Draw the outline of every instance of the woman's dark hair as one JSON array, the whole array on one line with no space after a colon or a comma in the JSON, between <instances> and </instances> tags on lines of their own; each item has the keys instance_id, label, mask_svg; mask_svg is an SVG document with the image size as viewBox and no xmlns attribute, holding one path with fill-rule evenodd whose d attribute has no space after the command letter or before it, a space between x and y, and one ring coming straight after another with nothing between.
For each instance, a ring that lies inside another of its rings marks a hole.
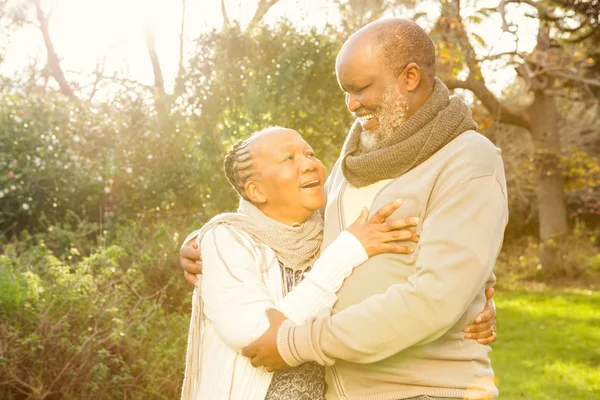
<instances>
[{"instance_id":1,"label":"woman's dark hair","mask_svg":"<svg viewBox=\"0 0 600 400\"><path fill-rule=\"evenodd\" d=\"M254 169L254 161L250 146L251 143L256 136L268 130L277 129L282 129L278 126L273 126L254 133L245 140L239 140L234 144L225 157L223 166L226 177L231 185L242 198L249 200L245 191L245 185L247 181L257 175Z\"/></svg>"}]
</instances>

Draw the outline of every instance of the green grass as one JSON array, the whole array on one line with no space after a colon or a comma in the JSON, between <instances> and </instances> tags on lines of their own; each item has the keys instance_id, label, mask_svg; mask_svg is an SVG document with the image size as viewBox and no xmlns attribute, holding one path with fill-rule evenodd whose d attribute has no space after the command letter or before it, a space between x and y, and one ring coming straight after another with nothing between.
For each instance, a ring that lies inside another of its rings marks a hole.
<instances>
[{"instance_id":1,"label":"green grass","mask_svg":"<svg viewBox=\"0 0 600 400\"><path fill-rule=\"evenodd\" d=\"M563 291L554 289L539 291L528 290L500 291L495 295L498 311L498 341L493 345L492 360L500 391L500 400L526 399L530 400L600 400L600 292L582 291Z\"/></svg>"}]
</instances>

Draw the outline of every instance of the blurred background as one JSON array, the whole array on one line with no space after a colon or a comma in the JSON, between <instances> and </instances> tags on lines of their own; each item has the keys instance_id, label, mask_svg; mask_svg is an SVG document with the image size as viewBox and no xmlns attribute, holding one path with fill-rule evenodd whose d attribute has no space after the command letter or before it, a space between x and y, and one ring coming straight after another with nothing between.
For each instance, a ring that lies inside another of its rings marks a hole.
<instances>
[{"instance_id":1,"label":"blurred background","mask_svg":"<svg viewBox=\"0 0 600 400\"><path fill-rule=\"evenodd\" d=\"M344 40L364 24L389 15L412 18L429 32L436 46L439 77L471 105L481 132L502 149L509 187L510 221L496 269L499 337L492 355L502 399L600 399L600 130L600 2L593 0L127 0L0 0L0 399L177 399L183 375L191 292L179 268L178 249L185 235L215 214L236 208L237 199L220 170L223 156L233 142L271 124L298 129L329 168L337 158L352 120L335 78L334 59Z\"/></svg>"}]
</instances>

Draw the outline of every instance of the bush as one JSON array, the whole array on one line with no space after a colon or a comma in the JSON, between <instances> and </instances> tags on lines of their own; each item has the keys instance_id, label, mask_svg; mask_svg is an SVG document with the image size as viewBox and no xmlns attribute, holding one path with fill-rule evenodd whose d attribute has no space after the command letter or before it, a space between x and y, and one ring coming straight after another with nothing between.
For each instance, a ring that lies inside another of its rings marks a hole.
<instances>
[{"instance_id":1,"label":"bush","mask_svg":"<svg viewBox=\"0 0 600 400\"><path fill-rule=\"evenodd\" d=\"M67 248L72 260L63 254L60 258L41 241L25 234L22 240L4 244L4 254L0 255L0 375L0 397L8 399L28 398L32 399L75 398L98 399L121 398L144 399L170 399L178 397L183 374L186 333L189 321L189 313L170 313L162 307L163 298L168 297L169 282L159 290L151 293L138 264L132 263L129 253L119 246L101 247L88 256L82 257L76 247Z\"/></svg>"},{"instance_id":2,"label":"bush","mask_svg":"<svg viewBox=\"0 0 600 400\"><path fill-rule=\"evenodd\" d=\"M560 259L561 270L551 276L540 261L540 248L542 244L536 237L524 237L505 246L498 259L496 271L501 284L518 282L523 279L527 280L552 281L559 278L565 281L574 280L589 282L600 281L600 250L598 246L598 233L589 230L579 222L572 231L561 237L550 240L547 244Z\"/></svg>"}]
</instances>

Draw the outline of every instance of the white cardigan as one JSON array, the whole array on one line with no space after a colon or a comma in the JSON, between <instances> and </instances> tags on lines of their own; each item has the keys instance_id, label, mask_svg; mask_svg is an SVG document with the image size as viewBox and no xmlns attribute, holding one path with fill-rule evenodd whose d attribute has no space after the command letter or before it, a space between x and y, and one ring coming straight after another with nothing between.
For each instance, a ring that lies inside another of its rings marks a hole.
<instances>
[{"instance_id":1,"label":"white cardigan","mask_svg":"<svg viewBox=\"0 0 600 400\"><path fill-rule=\"evenodd\" d=\"M251 367L250 359L241 355L241 349L262 335L269 325L265 312L268 308L277 308L295 323L300 323L313 316L323 307L332 307L337 300L336 293L355 267L366 261L368 257L362 245L354 235L345 231L322 253L310 272L305 274L305 279L284 298L282 286L282 272L273 251L264 245L257 243L246 233L238 229L219 225L207 232L200 244L203 261L202 292L204 311L201 317L203 328L200 350L200 374L193 400L264 400L272 378L264 369ZM234 239L228 229L235 229L244 240L243 246ZM261 261L264 257L268 266L264 272L260 270ZM221 257L217 253L218 245Z\"/></svg>"}]
</instances>

